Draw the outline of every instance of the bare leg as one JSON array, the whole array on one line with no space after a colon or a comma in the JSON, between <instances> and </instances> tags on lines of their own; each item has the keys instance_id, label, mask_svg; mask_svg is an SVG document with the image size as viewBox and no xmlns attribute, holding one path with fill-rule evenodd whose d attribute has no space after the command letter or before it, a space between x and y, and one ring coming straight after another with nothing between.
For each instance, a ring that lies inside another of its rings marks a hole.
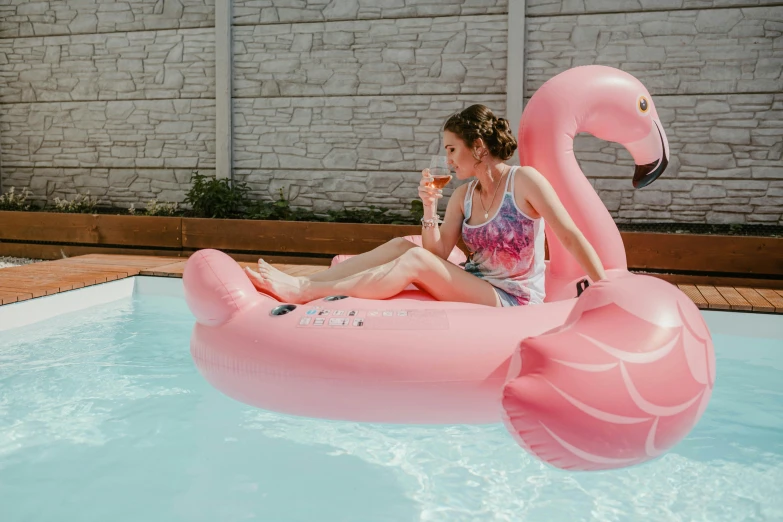
<instances>
[{"instance_id":1,"label":"bare leg","mask_svg":"<svg viewBox=\"0 0 783 522\"><path fill-rule=\"evenodd\" d=\"M300 278L307 281L314 282L336 281L374 267L383 265L399 257L412 248L417 245L401 237L398 237L391 240L370 251L352 257L324 271Z\"/></svg>"},{"instance_id":2,"label":"bare leg","mask_svg":"<svg viewBox=\"0 0 783 522\"><path fill-rule=\"evenodd\" d=\"M376 266L334 281L315 281L296 278L291 276L279 277L279 271L262 270L258 273L247 271L249 275L258 289L273 294L284 302L303 303L331 295L337 294L369 299L383 299L394 296L413 282L440 300L467 302L495 306L500 304L497 294L490 284L466 272L459 267L419 247L414 246L402 255L380 266Z\"/></svg>"}]
</instances>

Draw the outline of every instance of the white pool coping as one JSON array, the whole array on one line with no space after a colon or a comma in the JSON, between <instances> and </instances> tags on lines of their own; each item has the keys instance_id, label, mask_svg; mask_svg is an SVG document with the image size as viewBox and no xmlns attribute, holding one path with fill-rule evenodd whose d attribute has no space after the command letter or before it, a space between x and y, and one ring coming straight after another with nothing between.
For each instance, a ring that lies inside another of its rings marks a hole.
<instances>
[{"instance_id":1,"label":"white pool coping","mask_svg":"<svg viewBox=\"0 0 783 522\"><path fill-rule=\"evenodd\" d=\"M184 292L181 278L168 277L136 276L132 277L6 305L0 306L0 332L44 321L61 314L77 311L131 297L135 295L164 296L180 298L184 299ZM703 315L712 334L716 334L783 339L783 315L725 311L701 310Z\"/></svg>"},{"instance_id":2,"label":"white pool coping","mask_svg":"<svg viewBox=\"0 0 783 522\"><path fill-rule=\"evenodd\" d=\"M127 278L68 291L0 306L0 332L47 320L61 314L73 312L131 297L135 295L153 295L185 298L181 278L139 276Z\"/></svg>"}]
</instances>

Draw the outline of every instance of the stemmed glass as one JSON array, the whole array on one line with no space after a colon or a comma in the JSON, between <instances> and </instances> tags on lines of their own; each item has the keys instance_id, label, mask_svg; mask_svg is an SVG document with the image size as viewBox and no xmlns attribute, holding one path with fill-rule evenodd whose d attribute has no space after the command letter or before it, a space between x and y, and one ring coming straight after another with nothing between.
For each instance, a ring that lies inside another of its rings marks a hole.
<instances>
[{"instance_id":1,"label":"stemmed glass","mask_svg":"<svg viewBox=\"0 0 783 522\"><path fill-rule=\"evenodd\" d=\"M447 162L447 158L444 156L432 156L429 169L429 173L431 180L428 185L437 189L441 189L447 185L452 178ZM435 213L434 218L437 223L443 223L437 213L437 208L438 202L436 198L434 205L434 209Z\"/></svg>"}]
</instances>

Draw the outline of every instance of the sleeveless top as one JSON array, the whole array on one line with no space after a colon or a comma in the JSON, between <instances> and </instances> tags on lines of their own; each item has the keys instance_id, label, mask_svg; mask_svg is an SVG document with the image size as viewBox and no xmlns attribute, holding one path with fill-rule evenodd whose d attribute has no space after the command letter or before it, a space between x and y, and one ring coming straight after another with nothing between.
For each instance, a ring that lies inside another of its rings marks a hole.
<instances>
[{"instance_id":1,"label":"sleeveless top","mask_svg":"<svg viewBox=\"0 0 783 522\"><path fill-rule=\"evenodd\" d=\"M543 303L545 295L544 282L545 264L544 229L544 220L540 218L534 219L528 216L517 206L514 196L514 175L519 167L512 167L506 183L502 201L495 215L488 222L478 225L468 225L472 210L472 198L478 179L471 182L466 192L462 230L463 240L470 251L470 255L464 270L477 276L514 297L520 305Z\"/></svg>"}]
</instances>

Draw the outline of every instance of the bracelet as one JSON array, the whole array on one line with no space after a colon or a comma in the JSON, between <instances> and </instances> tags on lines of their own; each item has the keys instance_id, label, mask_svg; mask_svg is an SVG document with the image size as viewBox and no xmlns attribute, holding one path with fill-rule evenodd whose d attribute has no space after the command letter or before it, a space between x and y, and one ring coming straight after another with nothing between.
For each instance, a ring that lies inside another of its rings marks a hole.
<instances>
[{"instance_id":1,"label":"bracelet","mask_svg":"<svg viewBox=\"0 0 783 522\"><path fill-rule=\"evenodd\" d=\"M427 219L421 218L422 227L426 229L428 228L432 228L436 227L437 223L438 222L434 219Z\"/></svg>"}]
</instances>

